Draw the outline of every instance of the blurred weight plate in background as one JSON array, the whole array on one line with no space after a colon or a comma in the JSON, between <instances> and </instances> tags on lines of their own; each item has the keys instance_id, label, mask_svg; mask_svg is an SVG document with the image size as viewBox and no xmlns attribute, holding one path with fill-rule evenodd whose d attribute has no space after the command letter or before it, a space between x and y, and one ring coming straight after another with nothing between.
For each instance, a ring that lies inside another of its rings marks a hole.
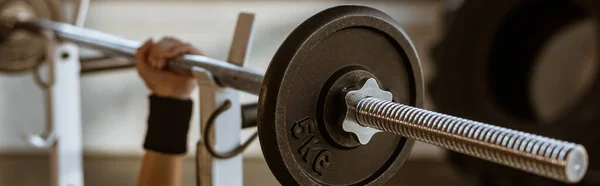
<instances>
[{"instance_id":1,"label":"blurred weight plate in background","mask_svg":"<svg viewBox=\"0 0 600 186\"><path fill-rule=\"evenodd\" d=\"M432 53L437 73L430 86L430 92L438 111L485 122L489 122L516 129L583 144L587 147L590 157L597 157L600 153L600 136L595 133L600 128L597 124L600 120L600 84L598 72L599 37L598 22L600 15L600 1L540 1L532 0L482 1L453 1L455 9L446 14L445 34ZM549 185L563 185L557 182L451 152L451 160L464 171L480 180L481 184L486 186ZM594 175L600 167L599 161L591 161L588 174L579 185L596 185L600 183Z\"/></svg>"},{"instance_id":2,"label":"blurred weight plate in background","mask_svg":"<svg viewBox=\"0 0 600 186\"><path fill-rule=\"evenodd\" d=\"M41 35L24 31L15 31L8 35L4 35L0 36L0 40L3 44L0 47L0 71L9 72L18 72L30 69L43 61L46 46L43 38ZM7 33L6 29L9 29L14 20L30 20L40 18L55 20L60 19L60 11L59 4L54 0L0 0L0 20L9 25L2 25L2 33Z\"/></svg>"}]
</instances>

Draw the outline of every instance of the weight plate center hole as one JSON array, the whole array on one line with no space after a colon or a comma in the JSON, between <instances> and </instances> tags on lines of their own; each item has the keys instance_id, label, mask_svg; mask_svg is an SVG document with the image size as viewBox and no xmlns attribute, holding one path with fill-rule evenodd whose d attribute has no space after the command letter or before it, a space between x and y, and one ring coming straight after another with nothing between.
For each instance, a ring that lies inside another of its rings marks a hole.
<instances>
[{"instance_id":1,"label":"weight plate center hole","mask_svg":"<svg viewBox=\"0 0 600 186\"><path fill-rule=\"evenodd\" d=\"M530 80L530 95L535 113L540 120L544 123L548 123L555 120L565 113L579 102L581 98L589 92L597 74L598 70L598 38L596 34L598 28L594 21L589 18L583 21L574 23L568 26L553 36L542 50L535 62L532 76Z\"/></svg>"},{"instance_id":2,"label":"weight plate center hole","mask_svg":"<svg viewBox=\"0 0 600 186\"><path fill-rule=\"evenodd\" d=\"M542 5L537 2L528 2L524 3L510 12L504 22L499 27L493 38L487 64L490 93L497 107L510 118L517 119L525 123L553 123L565 117L574 109L581 106L582 102L593 85L597 78L598 59L598 36L597 23L592 19L590 14L574 3L569 1L558 1ZM519 18L529 15L536 15L524 20ZM563 12L559 15L554 13Z\"/></svg>"},{"instance_id":3,"label":"weight plate center hole","mask_svg":"<svg viewBox=\"0 0 600 186\"><path fill-rule=\"evenodd\" d=\"M350 91L359 89L366 80L370 78L375 78L375 76L369 72L358 67L346 67L339 70L330 77L322 89L319 98L319 107L318 112L321 112L320 121L324 125L318 125L323 127L327 133L323 136L327 136L327 140L334 145L343 148L353 148L361 145L354 134L344 131L342 127L342 123L345 117L346 112L345 97L346 93Z\"/></svg>"}]
</instances>

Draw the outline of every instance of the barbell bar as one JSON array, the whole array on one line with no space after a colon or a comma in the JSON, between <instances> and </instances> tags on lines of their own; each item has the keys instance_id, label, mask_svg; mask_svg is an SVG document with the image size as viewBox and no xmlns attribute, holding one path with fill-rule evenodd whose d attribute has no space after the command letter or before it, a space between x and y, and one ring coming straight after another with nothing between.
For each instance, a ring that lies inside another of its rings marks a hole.
<instances>
[{"instance_id":1,"label":"barbell bar","mask_svg":"<svg viewBox=\"0 0 600 186\"><path fill-rule=\"evenodd\" d=\"M95 30L87 29L64 23L42 19L14 24L14 29L24 28L32 30L43 29L52 31L60 40L72 42L108 53L134 58L137 50L141 45L139 42L104 33ZM263 75L250 69L237 66L220 60L198 55L185 55L180 58L175 60L169 64L168 68L176 72L190 75L193 67L197 67L205 69L211 72L215 79L220 85L233 88L238 90L257 95L260 91Z\"/></svg>"}]
</instances>

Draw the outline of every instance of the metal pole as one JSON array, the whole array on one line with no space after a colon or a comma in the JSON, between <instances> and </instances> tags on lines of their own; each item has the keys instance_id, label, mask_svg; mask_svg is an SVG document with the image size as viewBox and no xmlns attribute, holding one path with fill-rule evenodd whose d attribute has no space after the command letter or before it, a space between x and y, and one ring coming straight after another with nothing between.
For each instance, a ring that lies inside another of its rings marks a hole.
<instances>
[{"instance_id":1,"label":"metal pole","mask_svg":"<svg viewBox=\"0 0 600 186\"><path fill-rule=\"evenodd\" d=\"M375 79L369 79L360 90L350 91L346 97L348 112L344 123L346 131L353 132L360 138L368 138L360 142L364 144L377 132L372 130L384 131L431 144L454 151L542 176L568 183L577 183L582 179L586 172L588 165L588 155L586 149L581 145L509 129L421 109L393 102L391 93L380 89ZM353 121L361 126L352 126Z\"/></svg>"},{"instance_id":2,"label":"metal pole","mask_svg":"<svg viewBox=\"0 0 600 186\"><path fill-rule=\"evenodd\" d=\"M360 124L445 148L457 152L518 169L535 174L568 183L577 183L584 177L588 164L588 156L585 148L581 145L513 130L434 112L375 98L363 98L356 106L356 118Z\"/></svg>"},{"instance_id":3,"label":"metal pole","mask_svg":"<svg viewBox=\"0 0 600 186\"><path fill-rule=\"evenodd\" d=\"M192 66L199 67L207 70L212 73L217 83L222 86L229 87L242 91L258 95L262 84L263 75L264 74L223 61L204 56L194 55L185 55L169 64L169 69L181 73L191 75ZM36 26L53 31L58 38L62 40L73 42L78 44L110 53L135 58L136 49L141 45L140 42L135 41L104 33L97 31L74 26L69 24L40 19L32 23Z\"/></svg>"}]
</instances>

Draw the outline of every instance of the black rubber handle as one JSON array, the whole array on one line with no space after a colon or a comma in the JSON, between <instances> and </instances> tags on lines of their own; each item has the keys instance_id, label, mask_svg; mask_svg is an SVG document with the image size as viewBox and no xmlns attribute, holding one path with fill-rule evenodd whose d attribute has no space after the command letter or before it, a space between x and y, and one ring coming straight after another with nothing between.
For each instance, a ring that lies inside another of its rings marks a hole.
<instances>
[{"instance_id":1,"label":"black rubber handle","mask_svg":"<svg viewBox=\"0 0 600 186\"><path fill-rule=\"evenodd\" d=\"M243 129L246 128L253 127L257 126L258 103L253 103L249 104L245 104L241 106L242 123L242 127Z\"/></svg>"}]
</instances>

